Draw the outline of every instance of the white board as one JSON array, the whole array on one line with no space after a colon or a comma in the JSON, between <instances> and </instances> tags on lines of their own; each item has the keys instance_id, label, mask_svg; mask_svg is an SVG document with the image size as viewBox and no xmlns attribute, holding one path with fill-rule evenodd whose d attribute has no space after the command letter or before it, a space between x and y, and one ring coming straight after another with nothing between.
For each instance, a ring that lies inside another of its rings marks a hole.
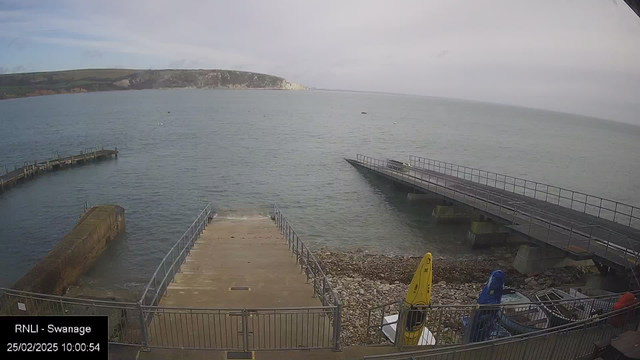
<instances>
[{"instance_id":1,"label":"white board","mask_svg":"<svg viewBox=\"0 0 640 360\"><path fill-rule=\"evenodd\" d=\"M396 325L398 318L398 314L394 315L391 315L384 317L383 322L382 331L385 336L389 340L394 343L396 332ZM423 332L422 330L421 336L418 342L418 346L431 345L435 345L436 343L435 337L433 335L426 327L423 327Z\"/></svg>"}]
</instances>

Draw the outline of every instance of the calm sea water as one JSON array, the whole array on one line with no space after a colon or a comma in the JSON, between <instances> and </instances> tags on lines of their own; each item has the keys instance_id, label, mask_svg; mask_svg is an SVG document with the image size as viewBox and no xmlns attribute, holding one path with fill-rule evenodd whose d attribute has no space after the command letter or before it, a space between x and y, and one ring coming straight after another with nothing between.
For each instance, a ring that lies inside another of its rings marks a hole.
<instances>
[{"instance_id":1,"label":"calm sea water","mask_svg":"<svg viewBox=\"0 0 640 360\"><path fill-rule=\"evenodd\" d=\"M640 127L557 113L495 105L412 96L327 92L230 91L216 90L151 90L50 96L0 102L0 164L12 165L27 160L50 158L55 151L64 156L92 146L118 147L120 155L118 159L43 175L0 195L0 286L10 286L70 230L82 212L84 204L116 203L126 208L126 234L112 243L82 281L95 287L138 289L148 280L160 260L209 200L220 213L238 217L267 214L268 205L277 201L303 238L314 247L359 248L375 252L420 254L428 250L442 257L472 252L464 244L465 226L434 225L430 206L409 204L403 195L386 182L359 172L342 159L361 153L382 158L406 158L410 155L419 155L533 179L634 204L640 205Z\"/></svg>"}]
</instances>

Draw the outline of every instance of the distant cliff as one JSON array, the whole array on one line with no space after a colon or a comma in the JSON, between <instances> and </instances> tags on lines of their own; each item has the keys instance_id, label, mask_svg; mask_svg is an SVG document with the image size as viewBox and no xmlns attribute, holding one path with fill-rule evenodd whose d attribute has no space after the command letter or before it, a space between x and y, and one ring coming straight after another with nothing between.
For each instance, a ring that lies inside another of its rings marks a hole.
<instances>
[{"instance_id":1,"label":"distant cliff","mask_svg":"<svg viewBox=\"0 0 640 360\"><path fill-rule=\"evenodd\" d=\"M309 89L299 84L291 83L283 78L275 76L250 72L227 70L143 70L121 69L85 69L64 71L0 75L0 99L57 94L114 90L145 89L185 88L211 89L215 88L230 89L305 90Z\"/></svg>"}]
</instances>

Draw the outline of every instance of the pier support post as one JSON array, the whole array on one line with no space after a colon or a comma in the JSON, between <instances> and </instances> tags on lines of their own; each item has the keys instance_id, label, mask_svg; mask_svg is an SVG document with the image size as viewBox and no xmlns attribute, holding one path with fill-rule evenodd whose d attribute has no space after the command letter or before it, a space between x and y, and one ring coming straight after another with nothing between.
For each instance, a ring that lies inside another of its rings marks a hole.
<instances>
[{"instance_id":1,"label":"pier support post","mask_svg":"<svg viewBox=\"0 0 640 360\"><path fill-rule=\"evenodd\" d=\"M550 268L557 268L569 266L593 266L593 260L582 260L578 261L567 258L566 253L560 249L549 247L542 247L531 244L526 245L521 245L512 266L522 274L528 275L540 273Z\"/></svg>"},{"instance_id":2,"label":"pier support post","mask_svg":"<svg viewBox=\"0 0 640 360\"><path fill-rule=\"evenodd\" d=\"M416 202L421 201L435 203L440 203L440 205L443 201L443 198L438 195L433 194L417 193L408 193L407 196L407 200L411 202Z\"/></svg>"},{"instance_id":3,"label":"pier support post","mask_svg":"<svg viewBox=\"0 0 640 360\"><path fill-rule=\"evenodd\" d=\"M484 248L499 245L503 245L507 243L509 233L504 227L490 221L483 222L479 221L472 221L469 229L467 232L466 237L467 241L471 244L473 249Z\"/></svg>"},{"instance_id":4,"label":"pier support post","mask_svg":"<svg viewBox=\"0 0 640 360\"><path fill-rule=\"evenodd\" d=\"M471 212L464 208L455 206L438 205L432 212L432 216L435 217L437 222L439 223L450 222L448 223L461 222L466 222L470 220L473 216Z\"/></svg>"}]
</instances>

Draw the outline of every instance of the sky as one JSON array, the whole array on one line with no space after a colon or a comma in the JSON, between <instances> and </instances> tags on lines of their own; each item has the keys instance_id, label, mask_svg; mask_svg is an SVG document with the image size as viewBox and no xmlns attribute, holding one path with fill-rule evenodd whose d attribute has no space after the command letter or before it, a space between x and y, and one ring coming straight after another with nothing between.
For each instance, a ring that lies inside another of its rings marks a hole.
<instances>
[{"instance_id":1,"label":"sky","mask_svg":"<svg viewBox=\"0 0 640 360\"><path fill-rule=\"evenodd\" d=\"M0 0L0 73L7 73L85 68L191 68L244 70L276 75L310 87L412 94L493 102L574 113L640 125L640 18L621 0L417 0L262 1L74 0Z\"/></svg>"}]
</instances>

